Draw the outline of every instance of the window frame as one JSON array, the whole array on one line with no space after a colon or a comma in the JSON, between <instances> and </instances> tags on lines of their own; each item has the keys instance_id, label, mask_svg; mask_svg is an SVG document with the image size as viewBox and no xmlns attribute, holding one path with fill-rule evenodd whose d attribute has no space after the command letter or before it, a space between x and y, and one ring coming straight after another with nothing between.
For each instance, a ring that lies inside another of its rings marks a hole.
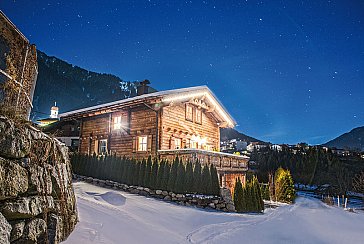
<instances>
[{"instance_id":1,"label":"window frame","mask_svg":"<svg viewBox=\"0 0 364 244\"><path fill-rule=\"evenodd\" d=\"M115 116L113 119L113 130L121 130L122 128L122 116Z\"/></svg>"},{"instance_id":2,"label":"window frame","mask_svg":"<svg viewBox=\"0 0 364 244\"><path fill-rule=\"evenodd\" d=\"M195 123L200 124L202 124L202 110L197 108L195 110ZM198 114L200 114L200 116L198 119Z\"/></svg>"},{"instance_id":3,"label":"window frame","mask_svg":"<svg viewBox=\"0 0 364 244\"><path fill-rule=\"evenodd\" d=\"M182 139L180 138L174 138L174 149L182 149Z\"/></svg>"},{"instance_id":4,"label":"window frame","mask_svg":"<svg viewBox=\"0 0 364 244\"><path fill-rule=\"evenodd\" d=\"M140 152L147 152L148 150L148 136L138 136L137 139L137 151ZM145 138L145 142L144 140Z\"/></svg>"},{"instance_id":5,"label":"window frame","mask_svg":"<svg viewBox=\"0 0 364 244\"><path fill-rule=\"evenodd\" d=\"M194 114L194 106L190 104L186 103L185 108L185 118L188 122L189 121L193 122ZM190 109L190 113L189 114L188 109Z\"/></svg>"},{"instance_id":6,"label":"window frame","mask_svg":"<svg viewBox=\"0 0 364 244\"><path fill-rule=\"evenodd\" d=\"M101 139L99 140L98 141L98 155L104 155L108 153L108 140L106 139ZM105 142L105 145L102 145L102 142ZM104 151L102 150L104 147Z\"/></svg>"}]
</instances>

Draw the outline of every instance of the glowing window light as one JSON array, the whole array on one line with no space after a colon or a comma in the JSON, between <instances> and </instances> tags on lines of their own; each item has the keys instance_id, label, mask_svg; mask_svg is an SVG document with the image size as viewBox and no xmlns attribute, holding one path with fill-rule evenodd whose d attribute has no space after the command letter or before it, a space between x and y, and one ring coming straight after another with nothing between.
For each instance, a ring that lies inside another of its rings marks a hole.
<instances>
[{"instance_id":1,"label":"glowing window light","mask_svg":"<svg viewBox=\"0 0 364 244\"><path fill-rule=\"evenodd\" d=\"M122 123L121 116L116 116L118 117L114 117L114 130L118 130L122 128Z\"/></svg>"}]
</instances>

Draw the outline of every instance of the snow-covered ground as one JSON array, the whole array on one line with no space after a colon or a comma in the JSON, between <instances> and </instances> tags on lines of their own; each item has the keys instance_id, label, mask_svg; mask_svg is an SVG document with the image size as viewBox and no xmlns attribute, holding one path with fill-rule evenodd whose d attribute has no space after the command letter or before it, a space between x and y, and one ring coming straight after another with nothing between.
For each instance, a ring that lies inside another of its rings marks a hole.
<instances>
[{"instance_id":1,"label":"snow-covered ground","mask_svg":"<svg viewBox=\"0 0 364 244\"><path fill-rule=\"evenodd\" d=\"M185 207L120 191L103 188L82 182L75 182L74 187L76 192L80 221L73 232L65 243L165 243L284 243L364 243L364 214L347 212L335 207L330 207L313 198L299 197L294 205L288 205L273 209L267 209L264 214L245 214L225 213L203 210L191 207Z\"/></svg>"}]
</instances>

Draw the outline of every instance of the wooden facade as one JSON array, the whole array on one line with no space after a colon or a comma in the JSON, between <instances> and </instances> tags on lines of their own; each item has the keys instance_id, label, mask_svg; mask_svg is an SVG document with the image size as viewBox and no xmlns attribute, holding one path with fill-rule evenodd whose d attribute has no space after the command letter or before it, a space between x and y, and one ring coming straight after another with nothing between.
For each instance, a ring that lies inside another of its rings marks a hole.
<instances>
[{"instance_id":1,"label":"wooden facade","mask_svg":"<svg viewBox=\"0 0 364 244\"><path fill-rule=\"evenodd\" d=\"M79 152L86 154L115 154L135 158L145 158L149 156L171 159L178 155L184 159L189 160L199 159L202 164L214 164L218 170L221 185L231 188L235 182L235 178L240 177L244 182L248 158L243 156L219 153L220 141L220 127L234 127L235 122L208 88L204 86L147 94L106 104L70 112L60 115L61 120L76 120L80 122L80 139Z\"/></svg>"}]
</instances>

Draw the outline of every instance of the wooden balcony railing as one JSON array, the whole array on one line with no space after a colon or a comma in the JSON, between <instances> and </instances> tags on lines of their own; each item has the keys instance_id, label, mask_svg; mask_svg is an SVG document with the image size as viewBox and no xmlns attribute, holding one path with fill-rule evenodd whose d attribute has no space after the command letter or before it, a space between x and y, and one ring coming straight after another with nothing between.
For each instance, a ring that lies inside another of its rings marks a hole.
<instances>
[{"instance_id":1,"label":"wooden balcony railing","mask_svg":"<svg viewBox=\"0 0 364 244\"><path fill-rule=\"evenodd\" d=\"M169 150L159 150L158 154L161 159L166 159L171 161L177 156L185 160L190 160L194 161L198 159L200 163L204 165L207 164L212 164L216 167L218 171L234 171L239 172L248 170L247 162L248 164L249 157L241 155L231 154L219 152L203 150L201 149L171 149Z\"/></svg>"}]
</instances>

